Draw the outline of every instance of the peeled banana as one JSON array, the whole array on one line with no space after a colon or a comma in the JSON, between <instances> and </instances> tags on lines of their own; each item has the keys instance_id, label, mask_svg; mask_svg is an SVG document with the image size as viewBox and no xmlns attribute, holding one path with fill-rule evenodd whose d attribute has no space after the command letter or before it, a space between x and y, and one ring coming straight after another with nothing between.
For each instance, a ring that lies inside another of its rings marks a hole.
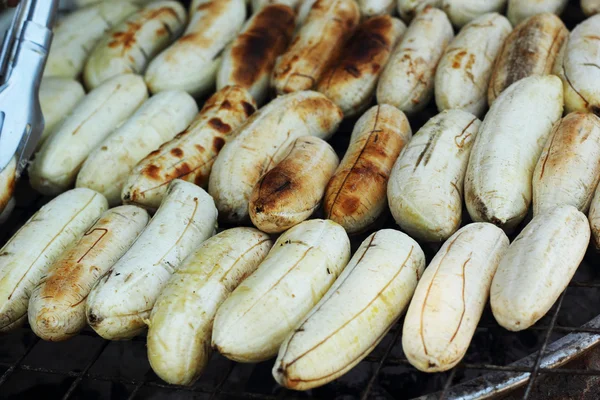
<instances>
[{"instance_id":1,"label":"peeled banana","mask_svg":"<svg viewBox=\"0 0 600 400\"><path fill-rule=\"evenodd\" d=\"M103 196L89 189L73 189L55 198L34 214L0 250L0 320L0 332L5 332L20 327L27 318L27 309L31 293L51 265L74 243L79 239L107 208L107 201Z\"/></svg>"},{"instance_id":2,"label":"peeled banana","mask_svg":"<svg viewBox=\"0 0 600 400\"><path fill-rule=\"evenodd\" d=\"M332 221L315 219L303 222L287 231L278 238L268 255L255 272L236 288L218 310L215 318L212 337L212 344L222 355L239 362L256 362L266 360L276 355L281 344L320 299L334 282L350 259L350 242L343 228Z\"/></svg>"},{"instance_id":3,"label":"peeled banana","mask_svg":"<svg viewBox=\"0 0 600 400\"><path fill-rule=\"evenodd\" d=\"M217 310L233 290L249 275L253 273L268 253L272 245L268 235L251 228L240 227L227 230L207 240L184 260L182 264L169 280L157 300L150 317L147 344L149 361L155 373L168 383L180 385L190 385L200 376L208 364L211 354L211 339L214 318Z\"/></svg>"},{"instance_id":4,"label":"peeled banana","mask_svg":"<svg viewBox=\"0 0 600 400\"><path fill-rule=\"evenodd\" d=\"M510 232L525 218L532 199L532 182L534 169L546 141L550 135L553 124L562 116L563 106L562 83L555 75L527 77L513 84L498 97L486 115L472 148L465 180L465 200L468 211L473 221L491 222Z\"/></svg>"},{"instance_id":5,"label":"peeled banana","mask_svg":"<svg viewBox=\"0 0 600 400\"><path fill-rule=\"evenodd\" d=\"M198 113L198 108L193 98L184 91L166 91L153 96L148 100L123 124L94 149L83 164L77 176L76 187L87 187L102 193L113 207L121 202L121 192L130 173L136 164L151 152L185 129Z\"/></svg>"},{"instance_id":6,"label":"peeled banana","mask_svg":"<svg viewBox=\"0 0 600 400\"><path fill-rule=\"evenodd\" d=\"M215 233L217 214L213 201L205 191L191 183L175 179L171 184L161 206L134 244L123 256L96 284L89 294L86 305L86 315L88 323L101 337L111 340L128 339L140 333L145 327L145 323L156 300L169 278L185 258L204 241Z\"/></svg>"},{"instance_id":7,"label":"peeled banana","mask_svg":"<svg viewBox=\"0 0 600 400\"><path fill-rule=\"evenodd\" d=\"M283 343L273 369L273 375L279 384L291 389L306 390L323 385L346 373L373 350L406 309L425 266L425 256L418 243L405 234L398 231L385 229L374 233L363 242L342 273L322 299L290 333Z\"/></svg>"}]
</instances>

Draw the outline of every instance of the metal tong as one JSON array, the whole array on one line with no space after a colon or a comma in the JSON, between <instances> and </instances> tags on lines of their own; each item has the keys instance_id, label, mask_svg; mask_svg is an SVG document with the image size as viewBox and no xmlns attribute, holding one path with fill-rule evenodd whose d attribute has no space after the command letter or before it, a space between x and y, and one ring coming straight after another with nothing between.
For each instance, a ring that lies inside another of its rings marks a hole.
<instances>
[{"instance_id":1,"label":"metal tong","mask_svg":"<svg viewBox=\"0 0 600 400\"><path fill-rule=\"evenodd\" d=\"M57 12L58 0L21 0L9 29L5 34L0 53L0 173L15 156L17 160L17 178L21 175L34 151L44 129L44 121L39 100L39 88L52 38L52 30Z\"/></svg>"}]
</instances>

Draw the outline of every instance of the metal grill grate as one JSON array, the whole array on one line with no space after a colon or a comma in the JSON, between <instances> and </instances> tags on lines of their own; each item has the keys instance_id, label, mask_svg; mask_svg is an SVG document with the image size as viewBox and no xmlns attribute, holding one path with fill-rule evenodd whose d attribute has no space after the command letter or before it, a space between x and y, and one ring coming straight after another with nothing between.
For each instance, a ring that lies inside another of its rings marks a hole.
<instances>
[{"instance_id":1,"label":"metal grill grate","mask_svg":"<svg viewBox=\"0 0 600 400\"><path fill-rule=\"evenodd\" d=\"M18 371L55 375L68 379L69 384L60 398L65 399L81 398L80 389L91 381L100 381L123 385L130 388L127 394L121 398L144 398L143 389L161 389L170 393L175 393L206 396L211 399L226 398L259 399L270 400L294 398L306 398L305 394L297 393L281 389L271 393L254 392L250 390L233 390L225 387L233 371L239 364L221 358L221 364L225 364L222 375L206 386L205 382L189 387L179 387L163 383L150 373L141 379L91 372L94 366L111 343L100 338L88 330L82 332L82 336L91 338L100 344L90 355L83 368L77 371L38 366L25 362L28 357L42 342L34 336L28 328L22 328L15 336L30 338L30 342L19 356L12 362L0 362L0 367L6 368L0 379L0 393L4 393L5 386ZM458 398L458 392L466 399L470 392L457 387L451 388L458 371L492 371L506 375L505 382L499 382L498 391L493 387L488 387L490 394L499 393L510 386L509 375L530 374L523 400L528 399L538 376L547 374L558 375L591 375L600 376L600 370L568 369L560 368L552 369L543 367L543 358L553 332L576 333L583 336L587 336L590 344L600 341L600 329L596 327L571 327L555 326L566 291L558 301L552 316L550 325L533 327L534 331L542 332L544 339L539 350L526 365L512 365L508 366L489 364L462 363L448 373L440 392L431 394L427 398L447 399ZM373 371L360 394L360 399L368 399L376 396L375 389L383 367L398 366L411 368L406 358L390 356L393 350L398 350L401 330L397 327L389 335L388 343L380 354L367 357L362 363L374 365ZM145 338L139 337L130 342L120 343L125 346L135 343L143 345ZM600 283L586 283L586 287L600 288ZM482 326L477 331L483 331L497 328ZM561 363L572 359L566 352ZM587 349L582 347L573 351L579 352ZM209 368L215 367L213 359ZM575 282L573 286L578 287L580 282ZM468 386L478 386L471 382ZM401 398L396 392L395 398ZM176 398L188 398L184 396Z\"/></svg>"}]
</instances>

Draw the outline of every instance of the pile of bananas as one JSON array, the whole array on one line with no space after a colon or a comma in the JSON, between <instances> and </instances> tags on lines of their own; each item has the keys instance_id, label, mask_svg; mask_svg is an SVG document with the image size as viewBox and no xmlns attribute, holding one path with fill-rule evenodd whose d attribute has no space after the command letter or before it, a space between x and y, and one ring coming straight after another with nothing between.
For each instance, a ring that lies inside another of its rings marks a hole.
<instances>
[{"instance_id":1,"label":"pile of bananas","mask_svg":"<svg viewBox=\"0 0 600 400\"><path fill-rule=\"evenodd\" d=\"M582 9L589 17L569 32L559 17L567 0L266 0L194 0L188 12L179 1L78 1L80 8L65 16L56 28L40 94L46 125L43 140L28 172L33 189L55 198L39 210L0 250L0 331L12 331L27 321L38 336L51 341L67 340L89 324L100 336L112 340L130 339L148 329L147 348L152 369L166 382L190 386L204 372L213 349L238 362L257 362L276 357L272 375L280 385L300 391L336 380L368 355L403 314L402 346L409 361L422 372L446 371L459 363L466 352L488 299L498 324L512 331L527 329L545 315L571 280L591 241L600 245L600 34L600 0L581 0ZM358 117L342 161L327 141L347 117ZM0 174L0 211L12 199L15 163ZM413 135L409 121L434 100L440 112ZM440 243L441 248L427 267L420 243ZM352 255L349 235L371 233ZM390 213L400 228L375 230ZM218 230L217 221L233 228ZM197 99L207 99L199 111Z\"/></svg>"}]
</instances>

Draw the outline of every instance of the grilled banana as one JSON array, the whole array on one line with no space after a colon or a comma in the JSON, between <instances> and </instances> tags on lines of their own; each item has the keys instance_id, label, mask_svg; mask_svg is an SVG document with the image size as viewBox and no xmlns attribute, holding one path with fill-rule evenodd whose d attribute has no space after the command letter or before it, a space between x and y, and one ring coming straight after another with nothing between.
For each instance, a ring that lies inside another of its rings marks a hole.
<instances>
[{"instance_id":1,"label":"grilled banana","mask_svg":"<svg viewBox=\"0 0 600 400\"><path fill-rule=\"evenodd\" d=\"M468 211L473 221L491 222L509 231L515 228L525 217L532 199L532 185L533 171L554 124L562 116L563 106L562 84L556 76L531 76L514 83L499 96L491 107L480 128L472 148L465 180L465 199Z\"/></svg>"},{"instance_id":2,"label":"grilled banana","mask_svg":"<svg viewBox=\"0 0 600 400\"><path fill-rule=\"evenodd\" d=\"M121 206L106 211L100 218L83 236L80 240L53 263L34 289L29 302L28 312L29 324L36 335L45 340L57 341L69 339L86 326L85 301L91 289L96 282L129 248L148 222L148 214L144 210L134 206Z\"/></svg>"},{"instance_id":3,"label":"grilled banana","mask_svg":"<svg viewBox=\"0 0 600 400\"><path fill-rule=\"evenodd\" d=\"M472 21L488 13L502 13L508 0L487 0L483 1L479 0L441 0L441 7L447 14L454 26L458 27L462 27Z\"/></svg>"},{"instance_id":4,"label":"grilled banana","mask_svg":"<svg viewBox=\"0 0 600 400\"><path fill-rule=\"evenodd\" d=\"M394 107L385 104L370 108L357 122L350 138L350 144L342 161L328 185L324 200L324 207L325 216L343 226L347 232L352 234L364 231L372 226L383 213L387 204L387 198L386 194L389 176L393 165L401 151L411 138L412 134L408 120L403 113Z\"/></svg>"},{"instance_id":5,"label":"grilled banana","mask_svg":"<svg viewBox=\"0 0 600 400\"><path fill-rule=\"evenodd\" d=\"M117 129L93 150L82 166L77 176L76 187L87 187L102 193L113 207L121 202L121 192L130 172L138 162L162 144L172 139L178 133L184 130L194 118L198 112L198 108L193 98L184 91L168 91L159 93L148 100L122 125Z\"/></svg>"},{"instance_id":6,"label":"grilled banana","mask_svg":"<svg viewBox=\"0 0 600 400\"><path fill-rule=\"evenodd\" d=\"M366 19L359 26L342 51L339 60L326 71L316 89L324 94L338 105L344 113L345 117L355 116L363 112L368 105L372 102L378 80L381 72L389 60L391 52L407 27L399 20L386 15Z\"/></svg>"},{"instance_id":7,"label":"grilled banana","mask_svg":"<svg viewBox=\"0 0 600 400\"><path fill-rule=\"evenodd\" d=\"M89 294L86 305L86 313L88 324L103 338L112 340L121 339L128 339L140 333L145 327L145 323L159 294L172 274L186 257L204 241L215 233L217 211L211 198L205 191L191 183L175 179L170 185L167 193L160 207L148 225L125 255L98 281Z\"/></svg>"},{"instance_id":8,"label":"grilled banana","mask_svg":"<svg viewBox=\"0 0 600 400\"><path fill-rule=\"evenodd\" d=\"M303 0L299 7L298 8L295 23L296 27L296 31L301 27L303 26L311 10L313 5L315 4L317 0Z\"/></svg>"},{"instance_id":9,"label":"grilled banana","mask_svg":"<svg viewBox=\"0 0 600 400\"><path fill-rule=\"evenodd\" d=\"M405 232L417 239L434 242L447 240L461 225L463 201L463 184L470 153L481 122L473 115L461 110L446 110L428 121L414 136L394 165L390 177L387 190L389 206L395 220Z\"/></svg>"},{"instance_id":10,"label":"grilled banana","mask_svg":"<svg viewBox=\"0 0 600 400\"><path fill-rule=\"evenodd\" d=\"M170 182L175 179L180 179L192 182L204 188L207 186L210 173L215 159L226 142L231 139L236 129L251 115L255 112L256 105L252 97L245 89L236 86L223 88L206 101L202 110L188 128L173 139L163 145L157 150L149 154L135 166L123 188L122 197L124 202L138 204L146 208L155 209L159 206Z\"/></svg>"},{"instance_id":11,"label":"grilled banana","mask_svg":"<svg viewBox=\"0 0 600 400\"><path fill-rule=\"evenodd\" d=\"M187 16L184 8L178 1L157 1L145 7L122 22L104 36L95 47L86 63L83 76L87 88L92 89L114 76L125 73L143 74L149 62L181 34L187 21Z\"/></svg>"},{"instance_id":12,"label":"grilled banana","mask_svg":"<svg viewBox=\"0 0 600 400\"><path fill-rule=\"evenodd\" d=\"M258 104L264 103L268 94L270 79L277 57L285 51L291 39L295 24L295 13L289 6L278 4L266 6L259 11L248 21L240 34L225 51L221 65L218 72L216 81L218 90L229 85L237 85L247 89L256 100Z\"/></svg>"},{"instance_id":13,"label":"grilled banana","mask_svg":"<svg viewBox=\"0 0 600 400\"><path fill-rule=\"evenodd\" d=\"M507 16L511 23L514 25L520 24L521 22L534 15L544 13L552 13L558 15L560 15L565 8L569 0L508 0Z\"/></svg>"},{"instance_id":14,"label":"grilled banana","mask_svg":"<svg viewBox=\"0 0 600 400\"><path fill-rule=\"evenodd\" d=\"M600 251L600 189L596 188L595 194L591 203L588 217L590 224L593 242L597 251Z\"/></svg>"},{"instance_id":15,"label":"grilled banana","mask_svg":"<svg viewBox=\"0 0 600 400\"><path fill-rule=\"evenodd\" d=\"M153 93L168 90L185 90L196 98L211 91L215 84L216 74L221 61L221 53L227 44L236 37L246 17L246 8L244 0L202 0L197 2L195 11L190 12L190 21L182 37L161 53L149 64L145 76L146 83Z\"/></svg>"},{"instance_id":16,"label":"grilled banana","mask_svg":"<svg viewBox=\"0 0 600 400\"><path fill-rule=\"evenodd\" d=\"M79 239L107 208L106 198L90 189L74 189L57 197L44 206L29 219L25 224L0 250L0 305L0 332L5 332L20 327L27 318L28 303L32 291L54 261Z\"/></svg>"},{"instance_id":17,"label":"grilled banana","mask_svg":"<svg viewBox=\"0 0 600 400\"><path fill-rule=\"evenodd\" d=\"M544 148L533 175L533 211L534 215L546 213L560 205L567 204L574 206L583 212L587 213L600 177L600 119L594 115L589 113L574 112L569 114L554 126L552 133Z\"/></svg>"},{"instance_id":18,"label":"grilled banana","mask_svg":"<svg viewBox=\"0 0 600 400\"><path fill-rule=\"evenodd\" d=\"M404 34L400 43L393 52L389 61L383 71L377 87L377 100L379 104L390 104L409 114L422 110L430 100L433 94L434 77L437 65L446 47L453 37L453 29L445 13L439 9L427 7L415 17Z\"/></svg>"},{"instance_id":19,"label":"grilled banana","mask_svg":"<svg viewBox=\"0 0 600 400\"><path fill-rule=\"evenodd\" d=\"M492 104L501 92L515 82L528 76L539 75L550 75L559 52L569 33L563 22L555 14L544 13L533 16L524 21L515 28L506 39L496 59L488 90L488 104Z\"/></svg>"},{"instance_id":20,"label":"grilled banana","mask_svg":"<svg viewBox=\"0 0 600 400\"><path fill-rule=\"evenodd\" d=\"M297 8L304 0L251 0L252 9L253 13L258 13L264 8L274 4L281 4L289 7L293 9Z\"/></svg>"},{"instance_id":21,"label":"grilled banana","mask_svg":"<svg viewBox=\"0 0 600 400\"><path fill-rule=\"evenodd\" d=\"M334 222L326 220L310 220L297 225L280 236L266 258L254 273L238 286L217 311L213 327L212 344L219 352L228 358L241 362L252 362L263 361L275 356L284 340L327 291L350 259L350 242L343 228Z\"/></svg>"},{"instance_id":22,"label":"grilled banana","mask_svg":"<svg viewBox=\"0 0 600 400\"><path fill-rule=\"evenodd\" d=\"M462 28L459 33L447 48L438 65L435 77L435 99L439 111L450 109L460 109L471 113L479 117L483 116L487 108L487 92L495 60L506 38L513 28L505 17L495 13L490 13L477 18Z\"/></svg>"},{"instance_id":23,"label":"grilled banana","mask_svg":"<svg viewBox=\"0 0 600 400\"><path fill-rule=\"evenodd\" d=\"M0 171L0 213L1 215L9 203L13 196L14 191L16 182L16 167L17 165L16 158L13 157L12 159L2 171Z\"/></svg>"},{"instance_id":24,"label":"grilled banana","mask_svg":"<svg viewBox=\"0 0 600 400\"><path fill-rule=\"evenodd\" d=\"M587 19L575 27L571 33L564 48L555 65L555 72L563 79L565 103L565 108L567 112L577 111L590 112L600 116L600 67L600 50L598 34L600 30L600 15L596 15Z\"/></svg>"},{"instance_id":25,"label":"grilled banana","mask_svg":"<svg viewBox=\"0 0 600 400\"><path fill-rule=\"evenodd\" d=\"M318 207L324 194L326 186L339 164L339 159L332 147L324 140L311 136L305 136L297 139L289 146L288 153L282 160L264 175L260 179L254 188L249 201L249 213L252 223L261 230L268 233L278 233L286 230L309 218Z\"/></svg>"},{"instance_id":26,"label":"grilled banana","mask_svg":"<svg viewBox=\"0 0 600 400\"><path fill-rule=\"evenodd\" d=\"M30 182L33 188L46 195L53 195L63 192L74 184L76 176L87 157L113 130L131 116L135 111L148 97L147 89L142 78L135 75L128 74L114 77L91 92L79 103L54 134L46 140L29 169Z\"/></svg>"},{"instance_id":27,"label":"grilled banana","mask_svg":"<svg viewBox=\"0 0 600 400\"><path fill-rule=\"evenodd\" d=\"M79 82L69 78L51 77L44 77L41 82L39 93L39 99L41 108L45 123L42 135L37 145L39 149L43 143L61 124L85 95L83 87Z\"/></svg>"},{"instance_id":28,"label":"grilled banana","mask_svg":"<svg viewBox=\"0 0 600 400\"><path fill-rule=\"evenodd\" d=\"M586 16L592 16L592 15L600 13L600 0L581 0L581 7L583 11Z\"/></svg>"},{"instance_id":29,"label":"grilled banana","mask_svg":"<svg viewBox=\"0 0 600 400\"><path fill-rule=\"evenodd\" d=\"M488 300L492 280L501 258L508 248L509 240L502 230L490 223L473 223L462 228L447 240L426 269L417 287L404 321L402 336L403 351L410 363L418 369L425 372L439 372L451 369L464 357Z\"/></svg>"},{"instance_id":30,"label":"grilled banana","mask_svg":"<svg viewBox=\"0 0 600 400\"><path fill-rule=\"evenodd\" d=\"M117 25L131 14L137 11L139 7L127 1L118 1L104 1L98 4L75 11L68 15L55 25L52 43L45 67L44 76L57 76L74 79L78 78L84 68L87 59L97 43L112 27Z\"/></svg>"},{"instance_id":31,"label":"grilled banana","mask_svg":"<svg viewBox=\"0 0 600 400\"><path fill-rule=\"evenodd\" d=\"M286 338L281 347L273 369L273 375L279 384L291 389L306 390L323 385L346 373L372 351L398 319L408 304L425 266L425 257L418 243L403 233L393 230L381 230L370 235L362 244L339 277L321 300Z\"/></svg>"},{"instance_id":32,"label":"grilled banana","mask_svg":"<svg viewBox=\"0 0 600 400\"><path fill-rule=\"evenodd\" d=\"M240 227L227 230L209 239L185 259L181 266L171 277L157 300L150 317L147 344L149 361L155 373L162 379L171 384L190 385L197 380L208 364L211 354L211 340L214 317L218 309L232 291L249 275L255 271L258 266L267 255L272 245L268 235L251 228Z\"/></svg>"},{"instance_id":33,"label":"grilled banana","mask_svg":"<svg viewBox=\"0 0 600 400\"><path fill-rule=\"evenodd\" d=\"M281 94L310 89L314 88L328 67L336 61L344 44L352 34L359 22L360 14L358 6L354 0L318 0L312 7L305 21L287 50L277 61L274 68L271 83L277 94Z\"/></svg>"},{"instance_id":34,"label":"grilled banana","mask_svg":"<svg viewBox=\"0 0 600 400\"><path fill-rule=\"evenodd\" d=\"M209 192L214 199L222 219L229 222L248 221L248 202L253 189L260 177L284 157L289 144L299 137L308 135L326 139L334 133L342 119L343 115L340 109L322 94L310 91L303 91L278 97L262 108L237 130L235 137L224 146L214 164L209 181Z\"/></svg>"},{"instance_id":35,"label":"grilled banana","mask_svg":"<svg viewBox=\"0 0 600 400\"><path fill-rule=\"evenodd\" d=\"M428 6L440 7L442 3L442 0L397 0L397 10L400 16L405 22L409 22L420 12Z\"/></svg>"},{"instance_id":36,"label":"grilled banana","mask_svg":"<svg viewBox=\"0 0 600 400\"><path fill-rule=\"evenodd\" d=\"M10 217L16 205L15 197L11 197L8 201L6 205L0 213L0 225L4 224Z\"/></svg>"},{"instance_id":37,"label":"grilled banana","mask_svg":"<svg viewBox=\"0 0 600 400\"><path fill-rule=\"evenodd\" d=\"M590 240L590 227L586 216L571 205L563 205L534 217L512 243L502 258L492 282L491 291L491 308L496 321L505 328L512 331L520 331L530 327L547 313L571 280L584 256Z\"/></svg>"},{"instance_id":38,"label":"grilled banana","mask_svg":"<svg viewBox=\"0 0 600 400\"><path fill-rule=\"evenodd\" d=\"M370 17L381 15L388 15L393 13L396 4L394 0L358 0L358 4L360 9L361 16L369 18Z\"/></svg>"},{"instance_id":39,"label":"grilled banana","mask_svg":"<svg viewBox=\"0 0 600 400\"><path fill-rule=\"evenodd\" d=\"M86 7L93 4L102 3L107 3L115 0L65 0L66 4L72 7L66 7L69 8L79 8ZM130 2L130 3L142 5L156 1L157 0L125 0ZM61 0L61 5L63 3Z\"/></svg>"}]
</instances>

